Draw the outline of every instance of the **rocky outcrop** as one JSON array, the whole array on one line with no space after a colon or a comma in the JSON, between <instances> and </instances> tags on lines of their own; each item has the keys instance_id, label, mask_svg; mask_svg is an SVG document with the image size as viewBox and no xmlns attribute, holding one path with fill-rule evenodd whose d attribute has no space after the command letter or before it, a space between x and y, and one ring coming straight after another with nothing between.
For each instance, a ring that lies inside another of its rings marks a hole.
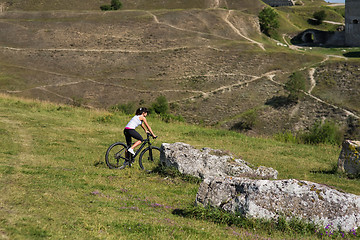
<instances>
[{"instance_id":1,"label":"rocky outcrop","mask_svg":"<svg viewBox=\"0 0 360 240\"><path fill-rule=\"evenodd\" d=\"M342 146L342 150L339 157L338 162L338 167L339 171L344 172L350 175L356 176L360 176L360 141L353 141L347 140L343 142Z\"/></svg>"},{"instance_id":2,"label":"rocky outcrop","mask_svg":"<svg viewBox=\"0 0 360 240\"><path fill-rule=\"evenodd\" d=\"M220 150L216 150L209 148L204 148L200 150L197 149L188 144L178 142L173 144L163 143L162 146L162 152L161 161L165 166L177 168L181 173L190 175L204 179L211 176L238 176L265 179L277 179L278 172L274 169L261 166L256 169L251 168L248 163L240 159L236 159L228 153L226 153Z\"/></svg>"},{"instance_id":3,"label":"rocky outcrop","mask_svg":"<svg viewBox=\"0 0 360 240\"><path fill-rule=\"evenodd\" d=\"M229 154L222 151L206 148L199 150L187 144L181 143L168 144L163 143L161 161L167 166L175 167L182 173L202 178L204 180L200 186L196 198L196 204L221 208L226 211L239 214L248 218L276 219L280 216L284 216L288 219L295 218L325 226L330 226L335 230L349 231L360 227L360 196L341 192L328 186L306 181L292 179L286 180L265 180L264 178L277 178L277 171L271 168L261 167L255 170L250 167L248 163L240 159L235 159ZM355 147L348 147L355 150L350 154L343 153L347 156L355 156L354 152L360 150ZM360 161L357 157L351 158ZM253 177L258 179L249 179Z\"/></svg>"},{"instance_id":4,"label":"rocky outcrop","mask_svg":"<svg viewBox=\"0 0 360 240\"><path fill-rule=\"evenodd\" d=\"M360 226L360 197L352 194L344 193L338 191L327 186L305 181L301 181L292 179L288 180L253 180L246 178L218 177L211 177L206 179L201 183L196 199L196 203L206 206L218 207L230 212L239 213L246 217L269 219L273 219L283 215L290 219L294 217L325 226L329 224L338 230L349 231Z\"/></svg>"}]
</instances>

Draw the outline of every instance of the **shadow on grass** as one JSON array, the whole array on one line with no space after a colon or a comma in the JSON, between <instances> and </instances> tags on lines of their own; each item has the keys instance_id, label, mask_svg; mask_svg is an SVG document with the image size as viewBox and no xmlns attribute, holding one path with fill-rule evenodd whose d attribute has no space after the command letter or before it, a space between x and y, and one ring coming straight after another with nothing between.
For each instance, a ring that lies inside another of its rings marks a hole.
<instances>
[{"instance_id":1,"label":"shadow on grass","mask_svg":"<svg viewBox=\"0 0 360 240\"><path fill-rule=\"evenodd\" d=\"M333 175L338 174L338 167L337 165L333 165L331 169L323 170L321 169L309 171L312 173L317 174L322 174Z\"/></svg>"},{"instance_id":2,"label":"shadow on grass","mask_svg":"<svg viewBox=\"0 0 360 240\"><path fill-rule=\"evenodd\" d=\"M337 174L337 171L333 169L331 170L324 170L318 169L320 170L314 170L310 171L311 173L318 174L322 174L333 175Z\"/></svg>"},{"instance_id":3,"label":"shadow on grass","mask_svg":"<svg viewBox=\"0 0 360 240\"><path fill-rule=\"evenodd\" d=\"M343 54L343 56L350 58L360 58L360 52L350 52Z\"/></svg>"},{"instance_id":4,"label":"shadow on grass","mask_svg":"<svg viewBox=\"0 0 360 240\"><path fill-rule=\"evenodd\" d=\"M179 178L184 181L197 184L201 183L202 180L199 178L189 175L180 173L175 167L168 167L164 166L161 164L159 164L151 173L157 174L163 177Z\"/></svg>"},{"instance_id":5,"label":"shadow on grass","mask_svg":"<svg viewBox=\"0 0 360 240\"><path fill-rule=\"evenodd\" d=\"M321 22L315 19L310 19L310 18L307 20L308 24L315 26L317 26L321 24Z\"/></svg>"},{"instance_id":6,"label":"shadow on grass","mask_svg":"<svg viewBox=\"0 0 360 240\"><path fill-rule=\"evenodd\" d=\"M309 235L317 237L317 231L316 231L319 227L314 224L303 221L297 218L286 219L285 217L279 215L278 219L269 220L252 218L247 218L244 216L237 214L233 214L217 208L211 207L205 207L194 206L183 209L177 209L173 210L172 214L183 217L188 218L196 218L194 219L209 221L218 224L224 224L230 226L234 226L250 230L257 230L270 235L275 233L275 232L294 236L294 234L299 235Z\"/></svg>"},{"instance_id":7,"label":"shadow on grass","mask_svg":"<svg viewBox=\"0 0 360 240\"><path fill-rule=\"evenodd\" d=\"M356 179L360 180L360 174L350 174L339 172L338 169L337 165L334 165L332 169L328 170L320 170L322 169L310 171L311 173L318 174L335 175L339 175L337 176L345 178L350 179Z\"/></svg>"},{"instance_id":8,"label":"shadow on grass","mask_svg":"<svg viewBox=\"0 0 360 240\"><path fill-rule=\"evenodd\" d=\"M266 105L272 106L273 108L278 109L286 107L289 107L295 104L297 104L287 96L275 96L270 99L267 100L265 104Z\"/></svg>"}]
</instances>

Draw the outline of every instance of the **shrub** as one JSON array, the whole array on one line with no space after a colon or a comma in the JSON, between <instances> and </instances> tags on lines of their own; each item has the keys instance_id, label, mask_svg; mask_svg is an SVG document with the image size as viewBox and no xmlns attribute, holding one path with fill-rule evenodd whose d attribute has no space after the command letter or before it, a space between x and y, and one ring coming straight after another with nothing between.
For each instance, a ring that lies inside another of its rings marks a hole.
<instances>
[{"instance_id":1,"label":"shrub","mask_svg":"<svg viewBox=\"0 0 360 240\"><path fill-rule=\"evenodd\" d=\"M111 7L113 10L117 10L121 8L122 7L122 3L118 0L111 0Z\"/></svg>"},{"instance_id":2,"label":"shrub","mask_svg":"<svg viewBox=\"0 0 360 240\"><path fill-rule=\"evenodd\" d=\"M343 134L339 126L333 121L326 120L325 122L317 121L311 128L308 133L303 133L300 137L303 142L309 144L316 144L323 143L330 144L339 145L342 143L343 139Z\"/></svg>"},{"instance_id":3,"label":"shrub","mask_svg":"<svg viewBox=\"0 0 360 240\"><path fill-rule=\"evenodd\" d=\"M327 15L325 11L323 10L319 11L318 11L313 14L313 16L316 20L318 24L321 24L326 17Z\"/></svg>"},{"instance_id":4,"label":"shrub","mask_svg":"<svg viewBox=\"0 0 360 240\"><path fill-rule=\"evenodd\" d=\"M111 110L116 112L117 111L122 112L129 115L132 114L134 114L136 110L135 108L135 104L131 102L128 103L115 105L116 106L111 107Z\"/></svg>"},{"instance_id":5,"label":"shrub","mask_svg":"<svg viewBox=\"0 0 360 240\"><path fill-rule=\"evenodd\" d=\"M161 95L156 100L152 105L151 107L151 111L153 111L158 114L166 114L168 113L169 105L167 100L165 96Z\"/></svg>"},{"instance_id":6,"label":"shrub","mask_svg":"<svg viewBox=\"0 0 360 240\"><path fill-rule=\"evenodd\" d=\"M167 113L169 112L169 105L167 100L165 96L162 95L158 97L155 102L151 105L150 112L158 114L162 121L169 123L169 122L174 121L184 121L184 118L181 116L175 116L171 114Z\"/></svg>"},{"instance_id":7,"label":"shrub","mask_svg":"<svg viewBox=\"0 0 360 240\"><path fill-rule=\"evenodd\" d=\"M100 9L103 11L117 10L121 8L122 7L122 3L118 0L111 0L111 4L109 5L104 5L100 6Z\"/></svg>"},{"instance_id":8,"label":"shrub","mask_svg":"<svg viewBox=\"0 0 360 240\"><path fill-rule=\"evenodd\" d=\"M85 105L86 103L84 98L76 96L74 96L70 99L72 100L71 105L75 107L81 107Z\"/></svg>"},{"instance_id":9,"label":"shrub","mask_svg":"<svg viewBox=\"0 0 360 240\"><path fill-rule=\"evenodd\" d=\"M103 5L99 7L101 8L100 9L103 11L107 11L112 10L110 5Z\"/></svg>"},{"instance_id":10,"label":"shrub","mask_svg":"<svg viewBox=\"0 0 360 240\"><path fill-rule=\"evenodd\" d=\"M183 117L181 116L175 116L171 114L161 114L159 115L161 119L161 120L167 123L171 122L172 121L184 122L185 121Z\"/></svg>"},{"instance_id":11,"label":"shrub","mask_svg":"<svg viewBox=\"0 0 360 240\"><path fill-rule=\"evenodd\" d=\"M305 83L306 81L303 75L299 72L294 72L289 78L289 79L285 84L284 89L290 92L288 97L290 101L298 102L299 98L303 96L303 91L305 91Z\"/></svg>"},{"instance_id":12,"label":"shrub","mask_svg":"<svg viewBox=\"0 0 360 240\"><path fill-rule=\"evenodd\" d=\"M101 116L96 118L96 121L100 123L108 123L113 122L114 118L114 115L110 114L105 114L107 115Z\"/></svg>"},{"instance_id":13,"label":"shrub","mask_svg":"<svg viewBox=\"0 0 360 240\"><path fill-rule=\"evenodd\" d=\"M231 130L250 130L254 127L256 123L258 118L258 114L256 110L254 109L250 109L242 114L241 116L241 120L239 122L232 126Z\"/></svg>"},{"instance_id":14,"label":"shrub","mask_svg":"<svg viewBox=\"0 0 360 240\"><path fill-rule=\"evenodd\" d=\"M274 135L274 139L282 142L299 143L299 141L296 135L291 132L292 131L287 130L285 131Z\"/></svg>"},{"instance_id":15,"label":"shrub","mask_svg":"<svg viewBox=\"0 0 360 240\"><path fill-rule=\"evenodd\" d=\"M263 32L267 35L270 36L270 32L276 30L278 27L279 29L279 17L278 13L272 8L270 7L266 7L259 13L259 17L258 15L261 31Z\"/></svg>"}]
</instances>

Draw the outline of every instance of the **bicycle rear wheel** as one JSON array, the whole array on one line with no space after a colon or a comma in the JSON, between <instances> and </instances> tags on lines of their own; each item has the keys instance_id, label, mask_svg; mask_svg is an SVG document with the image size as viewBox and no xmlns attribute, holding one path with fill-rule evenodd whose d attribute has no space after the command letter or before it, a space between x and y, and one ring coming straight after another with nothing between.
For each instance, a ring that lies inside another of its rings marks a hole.
<instances>
[{"instance_id":1,"label":"bicycle rear wheel","mask_svg":"<svg viewBox=\"0 0 360 240\"><path fill-rule=\"evenodd\" d=\"M139 159L139 164L142 170L149 171L149 172L155 169L160 163L160 157L161 149L152 145L141 152Z\"/></svg>"},{"instance_id":2,"label":"bicycle rear wheel","mask_svg":"<svg viewBox=\"0 0 360 240\"><path fill-rule=\"evenodd\" d=\"M123 164L128 160L127 145L121 142L118 142L113 144L107 149L105 159L107 166L111 169L122 169L127 165Z\"/></svg>"}]
</instances>

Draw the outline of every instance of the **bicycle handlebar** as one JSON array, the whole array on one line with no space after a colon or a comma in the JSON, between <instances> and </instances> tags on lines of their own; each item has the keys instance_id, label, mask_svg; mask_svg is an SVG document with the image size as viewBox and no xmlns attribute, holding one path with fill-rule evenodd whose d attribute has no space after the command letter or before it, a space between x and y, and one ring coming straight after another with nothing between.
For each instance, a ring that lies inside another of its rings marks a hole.
<instances>
[{"instance_id":1,"label":"bicycle handlebar","mask_svg":"<svg viewBox=\"0 0 360 240\"><path fill-rule=\"evenodd\" d=\"M153 137L151 133L147 132L147 136L152 136L152 138L155 139L159 136L157 136L154 137L154 135Z\"/></svg>"}]
</instances>

